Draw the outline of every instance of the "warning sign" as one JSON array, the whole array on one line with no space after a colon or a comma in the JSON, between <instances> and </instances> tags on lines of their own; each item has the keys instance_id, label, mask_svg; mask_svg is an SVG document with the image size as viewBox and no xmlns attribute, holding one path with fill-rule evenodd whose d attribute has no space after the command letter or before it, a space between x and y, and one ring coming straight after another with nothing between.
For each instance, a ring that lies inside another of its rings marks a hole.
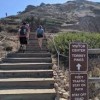
<instances>
[{"instance_id":1,"label":"warning sign","mask_svg":"<svg viewBox=\"0 0 100 100\"><path fill-rule=\"evenodd\" d=\"M88 100L88 94L87 81L87 74L83 73L81 74L71 73L70 78L70 97L71 99L69 100Z\"/></svg>"}]
</instances>

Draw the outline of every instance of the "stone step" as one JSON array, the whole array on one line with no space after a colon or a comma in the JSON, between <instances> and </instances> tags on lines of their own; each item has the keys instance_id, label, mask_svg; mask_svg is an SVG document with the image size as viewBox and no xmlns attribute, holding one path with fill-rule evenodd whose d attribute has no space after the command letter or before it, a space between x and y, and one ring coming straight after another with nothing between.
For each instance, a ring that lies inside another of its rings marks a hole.
<instances>
[{"instance_id":1,"label":"stone step","mask_svg":"<svg viewBox=\"0 0 100 100\"><path fill-rule=\"evenodd\" d=\"M34 39L34 35L31 34L28 43L26 51L23 53L21 53L22 51L18 53L18 52L14 54L8 54L6 58L4 59L2 59L2 61L0 64L0 100L55 100L55 98L56 94L54 88L53 90L54 84L53 74L52 65L52 60L50 54L46 46L47 42L47 41L45 38L43 41L43 48L41 51L38 44L38 40L36 39ZM48 54L49 53L49 56Z\"/></svg>"},{"instance_id":2,"label":"stone step","mask_svg":"<svg viewBox=\"0 0 100 100\"><path fill-rule=\"evenodd\" d=\"M33 40L30 36L29 41L38 41L38 39L34 38ZM44 37L43 41L47 41L46 37L45 39Z\"/></svg>"},{"instance_id":3,"label":"stone step","mask_svg":"<svg viewBox=\"0 0 100 100\"><path fill-rule=\"evenodd\" d=\"M27 46L31 46L29 45L34 46L39 46L38 42L31 42L33 43L29 42L28 42ZM47 43L44 43L43 41L42 46L47 46Z\"/></svg>"},{"instance_id":4,"label":"stone step","mask_svg":"<svg viewBox=\"0 0 100 100\"><path fill-rule=\"evenodd\" d=\"M34 40L30 40L29 39L28 44L38 44L38 40L36 39ZM43 40L42 42L43 44L47 44L47 40Z\"/></svg>"},{"instance_id":5,"label":"stone step","mask_svg":"<svg viewBox=\"0 0 100 100\"><path fill-rule=\"evenodd\" d=\"M33 45L35 44L31 45L27 45L27 48L31 48L40 49L39 45ZM46 48L47 49L46 45L43 45L42 48L45 49Z\"/></svg>"},{"instance_id":6,"label":"stone step","mask_svg":"<svg viewBox=\"0 0 100 100\"><path fill-rule=\"evenodd\" d=\"M9 57L14 57L18 58L18 57L22 58L25 57L23 58L31 57L29 58L36 57L51 57L51 54L49 53L10 53L6 56Z\"/></svg>"},{"instance_id":7,"label":"stone step","mask_svg":"<svg viewBox=\"0 0 100 100\"><path fill-rule=\"evenodd\" d=\"M33 39L34 37L35 39L36 33L33 33L28 36Z\"/></svg>"},{"instance_id":8,"label":"stone step","mask_svg":"<svg viewBox=\"0 0 100 100\"><path fill-rule=\"evenodd\" d=\"M0 70L39 70L44 69L42 70L46 69L44 70L48 69L51 69L52 67L52 63L1 63L0 66Z\"/></svg>"},{"instance_id":9,"label":"stone step","mask_svg":"<svg viewBox=\"0 0 100 100\"><path fill-rule=\"evenodd\" d=\"M54 89L10 89L8 90L0 90L0 100L55 100L55 98L56 94Z\"/></svg>"},{"instance_id":10,"label":"stone step","mask_svg":"<svg viewBox=\"0 0 100 100\"><path fill-rule=\"evenodd\" d=\"M28 43L27 46L34 46L32 47L36 46L39 47L39 44L37 43L32 44L34 43ZM47 44L45 43L42 44L43 47L47 47Z\"/></svg>"},{"instance_id":11,"label":"stone step","mask_svg":"<svg viewBox=\"0 0 100 100\"><path fill-rule=\"evenodd\" d=\"M41 49L40 47L29 46L25 49L28 51L44 51L48 51L48 48L47 47L43 47L42 50Z\"/></svg>"},{"instance_id":12,"label":"stone step","mask_svg":"<svg viewBox=\"0 0 100 100\"><path fill-rule=\"evenodd\" d=\"M0 70L0 78L48 78L53 77L53 70Z\"/></svg>"},{"instance_id":13,"label":"stone step","mask_svg":"<svg viewBox=\"0 0 100 100\"><path fill-rule=\"evenodd\" d=\"M39 62L43 63L44 62L51 63L52 61L50 57L46 57L44 58L6 58L2 59L2 62L6 63L4 62L9 63L30 63L34 62L37 63L35 62L41 63Z\"/></svg>"},{"instance_id":14,"label":"stone step","mask_svg":"<svg viewBox=\"0 0 100 100\"><path fill-rule=\"evenodd\" d=\"M31 40L36 39L35 36L37 35L33 34L30 34L29 37L29 39L33 39ZM44 39L46 39L45 36Z\"/></svg>"},{"instance_id":15,"label":"stone step","mask_svg":"<svg viewBox=\"0 0 100 100\"><path fill-rule=\"evenodd\" d=\"M25 50L24 54L25 53L49 53L49 51L47 50L43 50L37 49L39 50ZM19 52L20 52L20 51L19 50Z\"/></svg>"},{"instance_id":16,"label":"stone step","mask_svg":"<svg viewBox=\"0 0 100 100\"><path fill-rule=\"evenodd\" d=\"M55 87L53 86L54 80L53 78L8 78L6 79L0 79L0 89L29 89L27 88L34 89L49 89Z\"/></svg>"}]
</instances>

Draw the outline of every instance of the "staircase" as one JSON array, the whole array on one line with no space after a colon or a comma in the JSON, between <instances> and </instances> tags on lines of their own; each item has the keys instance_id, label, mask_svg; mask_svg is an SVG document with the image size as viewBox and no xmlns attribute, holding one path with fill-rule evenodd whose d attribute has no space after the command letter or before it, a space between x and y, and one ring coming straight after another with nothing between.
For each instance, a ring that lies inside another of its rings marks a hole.
<instances>
[{"instance_id":1,"label":"staircase","mask_svg":"<svg viewBox=\"0 0 100 100\"><path fill-rule=\"evenodd\" d=\"M7 58L4 58L0 64L0 100L54 100L55 98L55 91L53 87L54 79L52 78L53 74L52 67L52 63L51 56L46 47L46 39L43 40L43 50L40 50L37 39L34 39L34 34L30 34L29 44L28 45L25 52L23 53L21 52L11 53L7 55Z\"/></svg>"}]
</instances>

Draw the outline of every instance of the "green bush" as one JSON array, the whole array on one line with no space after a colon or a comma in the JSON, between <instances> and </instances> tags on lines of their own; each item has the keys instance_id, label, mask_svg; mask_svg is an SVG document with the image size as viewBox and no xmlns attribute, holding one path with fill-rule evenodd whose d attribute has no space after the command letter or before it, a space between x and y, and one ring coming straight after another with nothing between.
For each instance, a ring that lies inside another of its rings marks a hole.
<instances>
[{"instance_id":1,"label":"green bush","mask_svg":"<svg viewBox=\"0 0 100 100\"><path fill-rule=\"evenodd\" d=\"M87 43L88 44L88 48L100 48L100 34L96 33L61 33L57 34L54 38L55 44L57 48L60 53L68 56L69 47L69 43L74 42L80 42ZM56 53L55 48L54 50L54 46L52 40L53 42L52 38L50 41L49 39L48 46L49 48L52 53Z\"/></svg>"},{"instance_id":2,"label":"green bush","mask_svg":"<svg viewBox=\"0 0 100 100\"><path fill-rule=\"evenodd\" d=\"M12 33L17 33L18 31L18 29L16 28L14 28L10 26L6 27L7 32Z\"/></svg>"},{"instance_id":3,"label":"green bush","mask_svg":"<svg viewBox=\"0 0 100 100\"><path fill-rule=\"evenodd\" d=\"M72 42L78 42L87 43L88 44L88 48L100 48L100 34L96 33L78 33L72 32L74 33L60 33L55 36L54 35L54 39L56 47L60 54L62 54L66 56L67 56L67 58L62 56L60 56L60 61L63 62L63 63L66 67L68 64L69 49L69 44ZM57 56L57 53L53 43L53 38L52 38L50 39L49 39L48 43L48 47L51 52Z\"/></svg>"}]
</instances>

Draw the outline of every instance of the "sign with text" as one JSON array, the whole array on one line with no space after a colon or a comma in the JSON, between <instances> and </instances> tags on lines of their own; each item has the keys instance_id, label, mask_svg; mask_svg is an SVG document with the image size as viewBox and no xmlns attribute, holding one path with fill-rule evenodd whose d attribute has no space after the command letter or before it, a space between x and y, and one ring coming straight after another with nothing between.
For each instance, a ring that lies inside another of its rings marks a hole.
<instances>
[{"instance_id":1,"label":"sign with text","mask_svg":"<svg viewBox=\"0 0 100 100\"><path fill-rule=\"evenodd\" d=\"M87 74L83 73L81 74L71 73L70 78L70 100L88 100L88 93L87 80Z\"/></svg>"},{"instance_id":2,"label":"sign with text","mask_svg":"<svg viewBox=\"0 0 100 100\"><path fill-rule=\"evenodd\" d=\"M88 48L86 43L71 43L69 47L69 70L72 71L79 71L77 72L83 71L87 71L88 69L87 65L88 66L87 62L88 64Z\"/></svg>"}]
</instances>

